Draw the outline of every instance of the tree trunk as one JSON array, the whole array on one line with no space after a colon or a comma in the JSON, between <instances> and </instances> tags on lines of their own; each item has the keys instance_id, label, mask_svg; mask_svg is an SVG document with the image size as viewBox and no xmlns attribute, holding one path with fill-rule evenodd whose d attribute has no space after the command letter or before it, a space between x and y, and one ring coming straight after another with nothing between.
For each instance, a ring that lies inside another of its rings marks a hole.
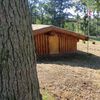
<instances>
[{"instance_id":1,"label":"tree trunk","mask_svg":"<svg viewBox=\"0 0 100 100\"><path fill-rule=\"evenodd\" d=\"M40 100L40 96L39 87L36 69L36 62L35 58L34 45L32 39L32 33L31 24L29 20L30 19L28 5L28 1L26 0L0 0L0 100Z\"/></svg>"}]
</instances>

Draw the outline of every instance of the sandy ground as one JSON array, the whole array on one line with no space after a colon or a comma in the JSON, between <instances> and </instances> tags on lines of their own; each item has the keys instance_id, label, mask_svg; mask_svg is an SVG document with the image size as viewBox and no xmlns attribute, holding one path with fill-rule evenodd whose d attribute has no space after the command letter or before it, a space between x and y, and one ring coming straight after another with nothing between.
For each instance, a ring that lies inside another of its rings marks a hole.
<instances>
[{"instance_id":1,"label":"sandy ground","mask_svg":"<svg viewBox=\"0 0 100 100\"><path fill-rule=\"evenodd\" d=\"M52 95L56 98L54 100L100 100L100 42L96 42L95 45L90 42L89 43L89 54L85 53L87 52L87 46L86 42L85 45L81 40L78 44L78 50L80 50L80 51L73 55L63 56L57 57L43 58L42 60L38 61L37 68L38 76L41 90L47 91ZM49 96L47 100L52 100L54 99L50 99Z\"/></svg>"}]
</instances>

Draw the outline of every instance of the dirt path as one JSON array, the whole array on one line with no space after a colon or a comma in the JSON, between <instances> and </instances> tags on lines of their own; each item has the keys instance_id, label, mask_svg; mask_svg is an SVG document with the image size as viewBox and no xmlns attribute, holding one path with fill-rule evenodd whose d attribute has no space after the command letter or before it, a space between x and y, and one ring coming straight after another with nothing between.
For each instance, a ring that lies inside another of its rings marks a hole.
<instances>
[{"instance_id":1,"label":"dirt path","mask_svg":"<svg viewBox=\"0 0 100 100\"><path fill-rule=\"evenodd\" d=\"M43 60L40 62L38 62L37 67L38 74L40 86L42 90L48 91L50 94L54 95L55 99L56 100L100 100L100 42L96 42L96 43L94 46L90 41L90 47L89 52L93 54L88 54L81 52L78 53L74 55L68 57L58 58L58 57L56 58L54 57L50 59ZM86 52L86 44L85 44L81 42L78 45L78 49ZM51 100L49 97L47 100Z\"/></svg>"}]
</instances>

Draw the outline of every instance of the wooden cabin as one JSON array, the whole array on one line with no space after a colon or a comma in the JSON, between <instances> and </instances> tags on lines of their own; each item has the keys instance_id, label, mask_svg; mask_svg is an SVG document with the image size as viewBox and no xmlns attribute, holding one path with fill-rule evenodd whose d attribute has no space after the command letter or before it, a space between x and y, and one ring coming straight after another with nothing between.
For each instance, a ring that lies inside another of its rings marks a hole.
<instances>
[{"instance_id":1,"label":"wooden cabin","mask_svg":"<svg viewBox=\"0 0 100 100\"><path fill-rule=\"evenodd\" d=\"M80 39L83 40L88 40L88 37L83 35L81 35L77 33L66 30L65 29L50 25L32 25L33 32L35 43L36 52L37 56L47 55L56 54L62 54L71 53L75 53L77 50L77 43Z\"/></svg>"}]
</instances>

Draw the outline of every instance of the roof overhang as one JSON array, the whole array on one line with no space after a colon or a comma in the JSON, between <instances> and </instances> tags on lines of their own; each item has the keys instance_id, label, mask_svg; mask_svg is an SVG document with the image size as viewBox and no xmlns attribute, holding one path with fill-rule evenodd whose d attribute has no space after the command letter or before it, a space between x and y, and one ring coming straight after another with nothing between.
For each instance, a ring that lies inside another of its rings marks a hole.
<instances>
[{"instance_id":1,"label":"roof overhang","mask_svg":"<svg viewBox=\"0 0 100 100\"><path fill-rule=\"evenodd\" d=\"M79 39L88 41L89 37L85 35L80 34L72 31L69 31L65 29L51 25L36 25L32 24L32 30L33 30L35 34L34 35L38 34L47 33L52 31L60 33L62 33L73 36Z\"/></svg>"}]
</instances>

